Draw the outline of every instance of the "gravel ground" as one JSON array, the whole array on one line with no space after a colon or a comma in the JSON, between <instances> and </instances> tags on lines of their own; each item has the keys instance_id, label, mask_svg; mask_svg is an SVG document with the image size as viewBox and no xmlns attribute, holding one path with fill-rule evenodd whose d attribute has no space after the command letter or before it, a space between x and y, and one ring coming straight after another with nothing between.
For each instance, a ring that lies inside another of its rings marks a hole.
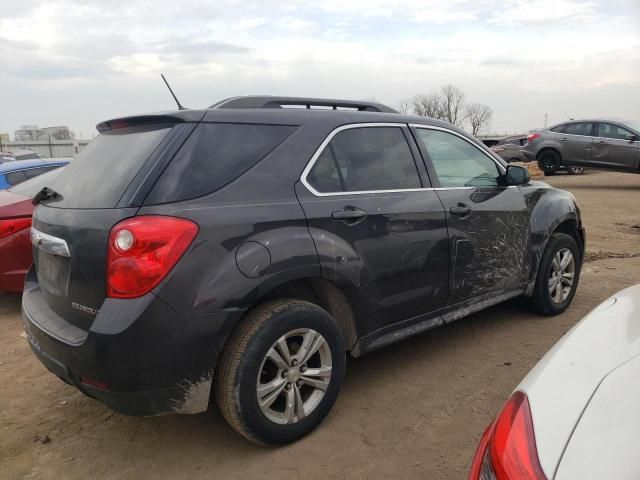
<instances>
[{"instance_id":1,"label":"gravel ground","mask_svg":"<svg viewBox=\"0 0 640 480\"><path fill-rule=\"evenodd\" d=\"M234 433L216 411L201 415L137 418L121 416L74 390L46 371L31 353L22 334L18 296L0 297L0 479L146 478L287 479L368 479L391 478L418 479L465 479L479 436L522 377L560 336L597 304L616 291L640 281L640 176L590 171L582 176L556 175L546 181L576 194L587 229L588 254L580 285L572 306L562 315L546 319L530 313L516 302L504 304L349 362L344 388L332 413L316 431L295 445L274 449L257 448Z\"/></svg>"}]
</instances>

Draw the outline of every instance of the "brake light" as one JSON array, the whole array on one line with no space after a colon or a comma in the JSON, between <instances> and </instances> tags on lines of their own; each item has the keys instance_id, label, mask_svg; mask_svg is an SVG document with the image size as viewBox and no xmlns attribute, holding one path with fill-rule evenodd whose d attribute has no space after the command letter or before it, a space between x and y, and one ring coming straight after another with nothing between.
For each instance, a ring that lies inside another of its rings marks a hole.
<instances>
[{"instance_id":1,"label":"brake light","mask_svg":"<svg viewBox=\"0 0 640 480\"><path fill-rule=\"evenodd\" d=\"M532 143L536 139L541 137L541 134L537 133L532 133L534 134L529 134L527 137L527 141L528 143Z\"/></svg>"},{"instance_id":2,"label":"brake light","mask_svg":"<svg viewBox=\"0 0 640 480\"><path fill-rule=\"evenodd\" d=\"M133 298L141 296L149 292L163 280L182 256L200 230L196 223L186 219L164 216L139 216L122 221L115 225L110 232L107 259L107 296L113 298Z\"/></svg>"},{"instance_id":3,"label":"brake light","mask_svg":"<svg viewBox=\"0 0 640 480\"><path fill-rule=\"evenodd\" d=\"M21 217L20 218L6 219L0 220L0 239L7 237L19 231L30 227L32 222L32 217Z\"/></svg>"},{"instance_id":4,"label":"brake light","mask_svg":"<svg viewBox=\"0 0 640 480\"><path fill-rule=\"evenodd\" d=\"M521 392L515 392L507 402L498 417L487 429L483 435L472 463L469 480L548 480L540 465L537 452L530 408L528 400L525 394Z\"/></svg>"}]
</instances>

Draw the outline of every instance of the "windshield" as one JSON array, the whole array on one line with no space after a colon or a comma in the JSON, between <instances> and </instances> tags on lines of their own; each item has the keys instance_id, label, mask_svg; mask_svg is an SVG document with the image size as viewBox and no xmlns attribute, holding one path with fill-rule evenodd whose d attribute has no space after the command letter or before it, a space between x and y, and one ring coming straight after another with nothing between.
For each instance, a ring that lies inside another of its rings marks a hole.
<instances>
[{"instance_id":1,"label":"windshield","mask_svg":"<svg viewBox=\"0 0 640 480\"><path fill-rule=\"evenodd\" d=\"M55 177L57 177L65 167L60 167L25 181L7 190L8 191L25 196L32 197L43 188L51 183Z\"/></svg>"},{"instance_id":2,"label":"windshield","mask_svg":"<svg viewBox=\"0 0 640 480\"><path fill-rule=\"evenodd\" d=\"M624 123L629 126L637 132L640 132L640 122L634 121L628 121Z\"/></svg>"}]
</instances>

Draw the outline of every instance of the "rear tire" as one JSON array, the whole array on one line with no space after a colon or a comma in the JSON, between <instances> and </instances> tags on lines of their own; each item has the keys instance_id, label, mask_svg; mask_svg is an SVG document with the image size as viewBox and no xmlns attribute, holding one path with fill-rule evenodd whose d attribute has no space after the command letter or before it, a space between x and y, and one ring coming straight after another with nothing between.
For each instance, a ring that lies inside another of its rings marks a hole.
<instances>
[{"instance_id":1,"label":"rear tire","mask_svg":"<svg viewBox=\"0 0 640 480\"><path fill-rule=\"evenodd\" d=\"M265 303L251 311L231 338L224 352L216 374L215 394L217 403L223 415L232 428L251 441L261 445L275 445L293 442L313 430L329 412L337 397L343 380L345 368L345 348L340 329L327 311L311 303L298 300L276 300Z\"/></svg>"},{"instance_id":2,"label":"rear tire","mask_svg":"<svg viewBox=\"0 0 640 480\"><path fill-rule=\"evenodd\" d=\"M578 285L582 262L582 256L576 240L572 236L562 233L554 233L549 239L539 266L533 294L530 299L530 303L534 310L543 315L552 316L563 312L570 304L575 294ZM563 265L564 261L568 264Z\"/></svg>"},{"instance_id":3,"label":"rear tire","mask_svg":"<svg viewBox=\"0 0 640 480\"><path fill-rule=\"evenodd\" d=\"M560 154L553 150L545 150L538 155L538 164L541 170L547 175L551 175L555 173L560 168L561 164L561 159Z\"/></svg>"}]
</instances>

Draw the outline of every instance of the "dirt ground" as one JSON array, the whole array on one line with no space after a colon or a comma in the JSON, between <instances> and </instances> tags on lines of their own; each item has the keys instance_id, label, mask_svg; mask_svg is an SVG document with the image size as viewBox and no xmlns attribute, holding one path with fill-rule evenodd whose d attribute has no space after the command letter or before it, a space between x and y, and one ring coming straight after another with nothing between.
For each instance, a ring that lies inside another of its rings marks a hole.
<instances>
[{"instance_id":1,"label":"dirt ground","mask_svg":"<svg viewBox=\"0 0 640 480\"><path fill-rule=\"evenodd\" d=\"M465 479L479 436L523 376L562 334L602 300L622 288L640 282L640 198L640 175L588 171L584 176L556 175L546 181L575 193L587 228L588 254L577 296L566 313L553 318L540 318L514 302L497 306L442 328L418 336L348 363L345 385L332 413L316 431L294 445L275 449L257 448L233 432L216 411L202 415L135 418L122 416L77 392L46 371L31 353L22 334L18 296L0 297L0 478L58 479L62 478L131 479L145 478L280 479Z\"/></svg>"}]
</instances>

